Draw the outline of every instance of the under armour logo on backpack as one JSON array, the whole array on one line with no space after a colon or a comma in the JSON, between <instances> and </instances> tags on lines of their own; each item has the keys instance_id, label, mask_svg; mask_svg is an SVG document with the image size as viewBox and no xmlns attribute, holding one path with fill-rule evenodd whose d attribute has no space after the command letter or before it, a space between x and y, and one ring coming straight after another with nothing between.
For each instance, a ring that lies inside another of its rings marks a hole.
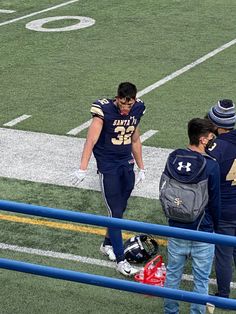
<instances>
[{"instance_id":1,"label":"under armour logo on backpack","mask_svg":"<svg viewBox=\"0 0 236 314\"><path fill-rule=\"evenodd\" d=\"M186 165L183 165L183 162L178 162L178 166L179 165L177 169L177 170L181 171L182 168L186 169L186 173L187 172L191 171L190 166L191 168L191 163L189 162L188 161Z\"/></svg>"}]
</instances>

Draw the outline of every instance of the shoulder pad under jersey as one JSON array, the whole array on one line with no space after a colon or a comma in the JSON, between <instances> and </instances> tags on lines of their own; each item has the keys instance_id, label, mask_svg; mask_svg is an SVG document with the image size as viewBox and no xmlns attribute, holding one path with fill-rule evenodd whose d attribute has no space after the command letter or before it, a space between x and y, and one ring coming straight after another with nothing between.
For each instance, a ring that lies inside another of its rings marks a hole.
<instances>
[{"instance_id":1,"label":"shoulder pad under jersey","mask_svg":"<svg viewBox=\"0 0 236 314\"><path fill-rule=\"evenodd\" d=\"M136 101L137 106L139 107L139 112L142 114L140 115L144 115L146 110L146 108L143 101L141 99L137 98Z\"/></svg>"},{"instance_id":2,"label":"shoulder pad under jersey","mask_svg":"<svg viewBox=\"0 0 236 314\"><path fill-rule=\"evenodd\" d=\"M110 103L109 99L103 98L105 99L100 99L95 101L91 106L91 107L90 111L93 116L97 116L103 119L104 117L103 106Z\"/></svg>"}]
</instances>

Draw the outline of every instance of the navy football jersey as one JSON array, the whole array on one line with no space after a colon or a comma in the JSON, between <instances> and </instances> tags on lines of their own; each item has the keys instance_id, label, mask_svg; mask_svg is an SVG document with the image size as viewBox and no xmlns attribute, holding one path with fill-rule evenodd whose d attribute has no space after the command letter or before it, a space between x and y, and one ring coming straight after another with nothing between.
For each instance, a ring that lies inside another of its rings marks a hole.
<instances>
[{"instance_id":1,"label":"navy football jersey","mask_svg":"<svg viewBox=\"0 0 236 314\"><path fill-rule=\"evenodd\" d=\"M92 104L90 112L95 117L103 118L103 127L99 138L94 147L93 151L97 164L98 170L102 173L116 173L117 169L122 165L133 167L134 162L132 154L132 148L131 141L132 135L140 121L141 118L145 111L145 107L143 101L139 99L136 100L128 115L121 115L118 107L117 107L112 99L100 99L102 100L97 100Z\"/></svg>"},{"instance_id":2,"label":"navy football jersey","mask_svg":"<svg viewBox=\"0 0 236 314\"><path fill-rule=\"evenodd\" d=\"M220 166L221 178L221 200L222 206L221 219L227 221L236 220L236 130L230 132L219 135L215 141L212 146L208 151L208 154L215 158L218 162Z\"/></svg>"}]
</instances>

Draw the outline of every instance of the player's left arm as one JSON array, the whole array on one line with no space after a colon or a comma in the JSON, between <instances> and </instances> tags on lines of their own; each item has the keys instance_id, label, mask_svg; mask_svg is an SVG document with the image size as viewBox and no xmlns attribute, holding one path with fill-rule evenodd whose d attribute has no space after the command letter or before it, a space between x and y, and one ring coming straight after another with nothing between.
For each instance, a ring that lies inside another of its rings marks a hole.
<instances>
[{"instance_id":1,"label":"player's left arm","mask_svg":"<svg viewBox=\"0 0 236 314\"><path fill-rule=\"evenodd\" d=\"M136 163L138 167L138 168L144 170L144 165L142 155L142 145L140 137L140 132L138 127L137 127L134 132L132 136L132 153L134 157Z\"/></svg>"}]
</instances>

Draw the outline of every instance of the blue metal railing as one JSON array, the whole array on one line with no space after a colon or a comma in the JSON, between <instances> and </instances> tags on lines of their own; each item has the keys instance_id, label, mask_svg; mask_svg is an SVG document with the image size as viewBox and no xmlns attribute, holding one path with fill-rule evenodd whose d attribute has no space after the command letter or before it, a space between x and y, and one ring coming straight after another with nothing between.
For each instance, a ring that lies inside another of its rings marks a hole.
<instances>
[{"instance_id":1,"label":"blue metal railing","mask_svg":"<svg viewBox=\"0 0 236 314\"><path fill-rule=\"evenodd\" d=\"M82 213L66 210L26 204L0 200L0 210L15 212L19 213L69 221L106 227L110 227L151 234L178 238L204 242L221 244L236 247L236 237L222 235L171 227L123 219L114 218ZM122 280L101 276L83 273L62 269L38 265L0 258L0 268L18 271L43 276L95 285L115 289L121 289L127 291L138 293L147 294L183 301L202 304L210 303L222 308L226 308L236 310L236 300L216 297L174 289L166 288Z\"/></svg>"},{"instance_id":2,"label":"blue metal railing","mask_svg":"<svg viewBox=\"0 0 236 314\"><path fill-rule=\"evenodd\" d=\"M147 233L155 235L185 239L196 241L219 244L236 247L236 237L210 233L178 228L155 224L148 223L137 221L107 217L98 215L89 214L67 210L59 209L27 204L8 201L0 200L0 210L8 211L37 216L69 221L80 223L100 226L117 228L131 231Z\"/></svg>"}]
</instances>

